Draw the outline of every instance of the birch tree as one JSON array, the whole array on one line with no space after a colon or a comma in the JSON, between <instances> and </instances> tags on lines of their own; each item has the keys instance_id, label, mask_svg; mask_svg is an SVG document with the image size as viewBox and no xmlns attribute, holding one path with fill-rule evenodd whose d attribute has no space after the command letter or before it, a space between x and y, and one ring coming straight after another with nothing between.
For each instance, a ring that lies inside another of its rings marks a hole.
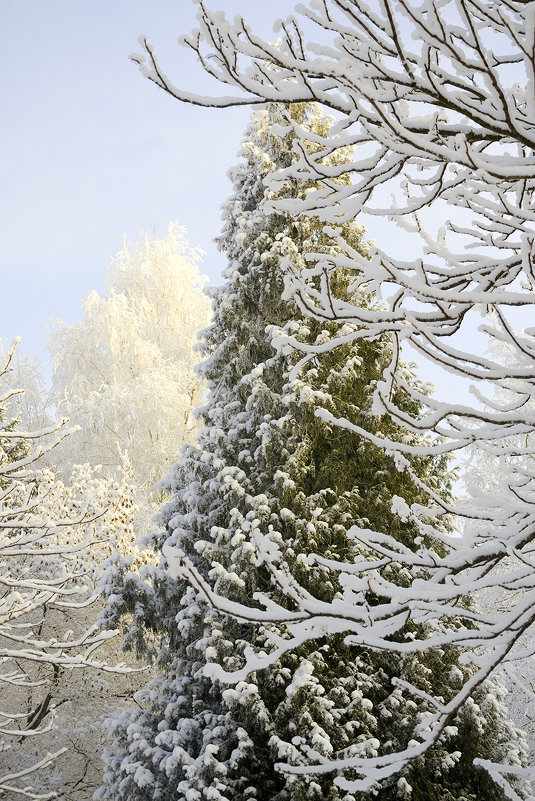
<instances>
[{"instance_id":1,"label":"birch tree","mask_svg":"<svg viewBox=\"0 0 535 801\"><path fill-rule=\"evenodd\" d=\"M202 401L202 383L195 374L197 332L208 324L210 303L202 291L203 280L198 271L199 251L189 246L183 228L172 223L166 236L145 235L139 244L126 244L109 267L107 297L94 292L83 299L84 319L73 326L58 322L48 342L53 362L53 397L60 411L81 429L64 448L55 453L55 466L67 473L77 464L101 465L103 477L115 478L127 464L135 486L140 530L158 509L159 492L153 486L165 476L184 442L191 440L198 428L192 412Z\"/></svg>"},{"instance_id":2,"label":"birch tree","mask_svg":"<svg viewBox=\"0 0 535 801\"><path fill-rule=\"evenodd\" d=\"M231 88L231 93L204 98L177 87L158 64L151 45L142 38L143 55L134 57L147 77L178 100L216 107L274 102L319 102L337 114L337 121L312 154L296 143L299 159L271 179L274 187L291 177L319 184L304 197L274 199L276 209L317 217L340 246L335 255L309 251L305 270L296 271L288 260L285 292L312 318L340 324L327 342L309 344L298 336L281 336L277 346L302 352L301 365L323 358L349 341L343 325L349 323L359 329L348 338L391 337L392 357L376 387L372 414L389 414L406 430L406 436L384 438L324 408L316 412L323 422L346 429L391 453L399 470L418 482L408 458L460 453L474 443L508 462L508 470L495 493L476 492L471 499L453 504L422 482L435 513L400 498L394 510L420 529L423 540L417 552L403 548L385 531L353 525L347 533L367 554L351 566L310 553L310 563L325 565L345 588L344 596L328 603L289 583L284 561L266 536L256 546L275 579L285 585L287 601L256 609L220 598L178 550L167 552L173 575L189 575L216 607L249 620L288 624L287 638L274 638L271 650L249 655L247 671L268 666L294 645L341 628L348 644L407 654L454 644L476 668L451 700L433 697L434 717L404 751L372 757L317 758L317 765L285 768L296 773L354 770L359 780L338 777L339 786L350 789L394 773L433 745L495 667L532 650L526 637L535 619L533 556L533 470L525 461L535 420L533 411L535 330L522 327L522 311L533 307L534 71L534 3L517 0L378 0L370 4L355 0L312 0L276 26L278 44L262 41L240 17L231 22L200 0L197 30L182 39L211 75ZM472 383L474 404L450 403L409 386L398 368L401 352L409 346L441 368ZM377 216L407 229L419 243L410 259L404 262L386 242L372 248L366 258L343 242L340 225L361 215ZM353 272L353 287L375 292L384 302L379 308L362 308L337 295L334 277L340 266ZM462 335L475 322L482 337L508 343L520 360L489 359L477 338L473 349ZM465 605L466 596L506 589L510 603L490 614ZM520 797L505 775L525 776L522 768L486 765L512 800ZM406 588L380 574L378 566L401 563L412 576ZM343 146L355 148L352 165L329 165L325 158ZM408 621L430 623L413 639L395 638ZM446 514L454 516L460 536L446 536L435 523ZM413 397L419 413L408 414L395 401L398 389ZM511 389L515 399L505 405L493 399L492 387ZM425 546L425 535L445 543L444 556ZM336 180L343 169L353 177L343 188ZM406 684L402 691L419 698L423 689ZM406 437L427 433L426 443L411 444ZM297 122L287 120L300 140L307 138ZM232 682L233 676L214 666L213 674ZM463 609L462 620L454 630L447 625ZM485 315L491 310L496 322L491 325Z\"/></svg>"}]
</instances>

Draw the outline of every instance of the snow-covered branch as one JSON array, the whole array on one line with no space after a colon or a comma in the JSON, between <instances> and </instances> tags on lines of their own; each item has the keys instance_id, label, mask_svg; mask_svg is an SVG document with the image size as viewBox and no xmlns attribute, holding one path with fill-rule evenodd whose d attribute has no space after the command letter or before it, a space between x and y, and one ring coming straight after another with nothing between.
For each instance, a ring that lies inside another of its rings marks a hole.
<instances>
[{"instance_id":1,"label":"snow-covered branch","mask_svg":"<svg viewBox=\"0 0 535 801\"><path fill-rule=\"evenodd\" d=\"M312 342L299 326L274 332L281 355L302 354L292 378L313 360L317 365L351 341L390 342L390 352L366 417L353 421L324 407L316 415L329 430L343 429L392 455L400 475L411 475L409 461L475 452L493 466L486 479L469 488L469 499L455 504L430 485L426 503L395 499L391 510L419 532L412 546L403 548L390 531L355 526L347 532L360 551L353 565L312 552L308 560L329 570L338 592L328 601L312 598L273 545L275 531L251 534L258 563L268 569L278 600L259 594L248 618L242 606L214 593L201 570L168 547L166 555L176 576L189 577L215 608L265 625L272 650L246 651L244 664L236 671L213 667L219 678L239 680L299 644L335 632L346 632L347 644L406 653L455 645L473 665L457 692L413 747L419 754L434 742L456 711L502 661L513 658L534 621L535 463L530 459L535 439L535 328L520 329L535 305L535 157L534 2L484 0L313 0L277 26L278 44L262 41L240 17L231 22L200 0L198 30L183 39L209 74L238 93L230 97L204 99L178 89L160 68L149 45L137 60L146 76L179 100L217 107L249 103L317 101L335 113L334 125L313 134L289 112L277 133L292 131L294 159L265 177L272 194L265 198L264 210L319 220L334 246L316 250L310 240L303 260L285 257L285 300L294 300L303 315L327 328ZM403 357L409 347L442 371L472 385L472 404L434 397L406 378ZM410 759L409 750L387 757L314 758L298 771L354 770L357 779L339 779L347 789L363 789ZM365 251L349 245L342 226L367 216L385 219L385 240ZM411 258L399 258L399 240L388 232L388 221L402 229L412 246ZM479 610L481 595L507 598L507 603ZM339 292L339 275L349 276L351 293ZM331 158L343 148L352 154L349 161ZM281 192L291 183L307 187L301 192ZM377 420L391 419L389 431L378 430ZM492 769L504 787L507 770Z\"/></svg>"},{"instance_id":2,"label":"snow-covered branch","mask_svg":"<svg viewBox=\"0 0 535 801\"><path fill-rule=\"evenodd\" d=\"M0 749L3 755L0 779L0 792L15 798L52 798L56 793L33 791L27 778L48 767L66 749L29 763L19 754L16 770L8 768L15 763L15 750L25 740L49 732L53 724L55 703L49 680L44 678L40 666L49 667L56 681L60 671L77 671L88 667L122 674L132 670L121 664L110 666L94 652L114 636L116 632L102 632L94 625L80 627L75 612L96 600L89 555L96 547L110 549L110 540L104 533L106 526L102 519L109 511L87 492L81 507L75 501L76 489L68 490L48 471L39 471L38 459L59 440L32 448L34 440L60 432L60 437L65 436L66 420L35 433L18 429L18 421L7 419L8 409L0 407L0 686L5 689L0 716ZM13 353L12 347L0 376L2 384L9 379ZM20 702L22 695L34 700L23 713ZM38 690L44 686L47 691L42 699ZM16 393L6 393L10 399Z\"/></svg>"}]
</instances>

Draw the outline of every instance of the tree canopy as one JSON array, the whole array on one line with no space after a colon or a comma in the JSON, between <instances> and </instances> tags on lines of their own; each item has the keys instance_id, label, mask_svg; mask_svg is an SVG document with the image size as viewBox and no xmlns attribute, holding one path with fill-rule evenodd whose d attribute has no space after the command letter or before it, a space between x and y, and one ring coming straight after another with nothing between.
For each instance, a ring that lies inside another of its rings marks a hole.
<instances>
[{"instance_id":1,"label":"tree canopy","mask_svg":"<svg viewBox=\"0 0 535 801\"><path fill-rule=\"evenodd\" d=\"M60 411L81 428L66 447L56 453L55 466L68 471L76 464L100 464L105 477L115 477L127 462L136 490L135 500L146 523L157 509L158 493L153 487L168 471L184 442L191 440L198 428L192 411L201 404L203 387L194 370L198 358L194 350L198 332L208 324L210 303L202 291L204 280L197 270L201 252L188 245L184 229L175 223L170 225L166 236L145 234L141 242L126 245L111 264L108 273L108 296L93 292L83 300L85 319L72 325L58 322L49 342L53 365L53 397Z\"/></svg>"}]
</instances>

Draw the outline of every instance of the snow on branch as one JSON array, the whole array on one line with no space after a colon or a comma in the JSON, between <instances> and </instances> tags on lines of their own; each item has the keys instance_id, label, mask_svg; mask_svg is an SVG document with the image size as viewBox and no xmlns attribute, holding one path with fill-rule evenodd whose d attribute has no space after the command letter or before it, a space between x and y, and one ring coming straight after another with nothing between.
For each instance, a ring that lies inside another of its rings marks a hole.
<instances>
[{"instance_id":1,"label":"snow on branch","mask_svg":"<svg viewBox=\"0 0 535 801\"><path fill-rule=\"evenodd\" d=\"M40 665L48 665L53 671L92 668L119 673L130 672L123 664L111 666L95 657L94 651L115 636L116 632L100 632L95 625L77 632L75 611L94 602L97 596L91 592L90 567L84 560L92 547L105 541L98 527L107 508L96 508L92 499L86 499L86 508L77 511L73 500L61 503L64 487L55 481L50 471L38 471L38 459L68 433L65 420L38 432L19 431L16 420L8 420L5 406L0 406L0 687L4 688L2 708L0 712L0 749L3 754L3 770L0 776L0 794L6 793L13 798L51 799L56 793L39 793L26 783L28 777L49 766L65 749L27 765L6 772L6 767L11 760L8 755L22 741L50 731L53 724L54 708L52 694L48 693L35 707L21 714L17 691L31 691L48 683L33 670ZM8 352L0 378L3 384L11 368L14 346ZM45 438L45 445L31 448L34 440Z\"/></svg>"},{"instance_id":2,"label":"snow on branch","mask_svg":"<svg viewBox=\"0 0 535 801\"><path fill-rule=\"evenodd\" d=\"M316 135L311 149L309 133L288 115L287 123L296 135L296 161L268 177L274 191L267 209L318 218L338 245L331 254L308 252L304 270L286 261L285 298L294 300L305 316L339 325L338 333L316 345L284 332L274 340L281 352L302 352L301 365L347 343L347 337L391 340L391 357L377 386L370 416L389 415L403 434L389 438L321 409L317 414L326 425L343 427L394 455L400 473L407 469L407 459L474 453L489 466L485 475L471 481L468 500L447 506L457 534L448 538L438 523L446 502L429 491L429 507L398 503L395 512L419 528L419 547L405 553L387 533L353 528L351 532L365 556L356 565L328 564L342 588L328 612L291 582L285 565L269 563L270 539L257 538L258 559L268 565L274 582L288 602L264 611L251 607L249 619L265 625L271 614L274 654L333 630L346 632L349 641L371 648L407 651L456 644L475 669L455 698L437 716L431 731L406 753L373 759L356 757L286 770L313 771L354 769L361 779L339 781L348 789L364 789L436 741L459 707L500 662L513 657L534 622L535 560L535 329L520 329L535 305L535 3L518 0L311 0L278 26L279 43L263 42L239 16L232 23L200 1L198 30L183 39L211 76L236 91L235 95L204 99L176 88L162 72L148 43L142 42L145 54L136 58L146 76L177 99L202 105L228 106L246 103L316 101L336 113L335 122L324 137ZM408 345L437 368L472 384L473 405L433 397L405 379L401 358ZM385 238L363 255L349 248L338 226L366 215L385 220ZM189 577L217 608L246 618L244 610L212 595L192 566L180 567L169 550L171 568ZM401 259L388 224L401 227L413 243L413 257ZM272 653L252 654L234 680L273 661ZM410 576L409 587L385 578L384 564L401 565ZM421 626L413 639L394 642L391 636L408 619ZM291 179L310 187L298 197L284 198L275 190ZM336 296L339 272L350 275L355 302ZM343 163L344 182L328 157L342 147L352 152L351 161ZM485 765L503 788L512 770ZM376 296L378 302L362 304L362 293ZM489 596L508 600L479 606ZM287 620L283 637L275 623ZM407 414L407 399L413 401L414 413ZM233 679L214 666L220 679ZM448 544L444 554L436 543Z\"/></svg>"}]
</instances>

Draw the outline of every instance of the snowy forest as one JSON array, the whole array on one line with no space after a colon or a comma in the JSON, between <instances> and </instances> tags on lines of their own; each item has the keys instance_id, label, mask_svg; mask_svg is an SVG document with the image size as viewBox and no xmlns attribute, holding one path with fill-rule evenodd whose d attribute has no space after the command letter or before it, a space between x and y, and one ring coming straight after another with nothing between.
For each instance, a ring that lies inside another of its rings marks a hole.
<instances>
[{"instance_id":1,"label":"snowy forest","mask_svg":"<svg viewBox=\"0 0 535 801\"><path fill-rule=\"evenodd\" d=\"M198 28L178 39L200 72L212 77L213 95L196 94L187 74L174 75L144 34L131 61L169 103L208 107L215 127L220 108L250 107L248 127L236 138L237 162L227 166L231 187L219 231L208 231L227 265L217 287L202 275L202 250L191 245L181 220L125 244L106 269L106 292L84 296L78 323L53 321L48 339L49 367L27 354L13 331L0 331L0 800L127 801L535 801L535 489L535 120L535 0L307 0L274 24L272 41L207 0L196 0ZM402 231L410 256L401 255L395 231ZM378 220L380 237L367 231Z\"/></svg>"}]
</instances>

